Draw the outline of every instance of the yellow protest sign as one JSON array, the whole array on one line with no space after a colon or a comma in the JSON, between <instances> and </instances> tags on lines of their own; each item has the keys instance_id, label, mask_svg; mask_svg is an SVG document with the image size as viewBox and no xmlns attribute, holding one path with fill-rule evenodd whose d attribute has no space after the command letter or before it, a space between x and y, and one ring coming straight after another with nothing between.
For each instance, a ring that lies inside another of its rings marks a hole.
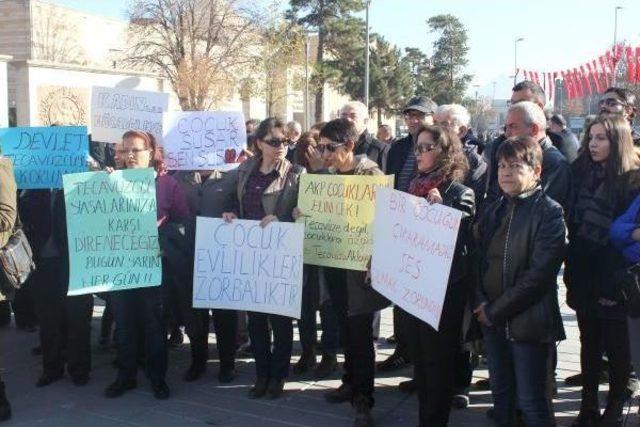
<instances>
[{"instance_id":1,"label":"yellow protest sign","mask_svg":"<svg viewBox=\"0 0 640 427\"><path fill-rule=\"evenodd\" d=\"M376 186L393 188L394 176L382 176L302 174L300 182L298 205L304 216L298 220L305 223L304 254L304 262L308 264L365 271L372 251L372 225L375 214L375 190Z\"/></svg>"}]
</instances>

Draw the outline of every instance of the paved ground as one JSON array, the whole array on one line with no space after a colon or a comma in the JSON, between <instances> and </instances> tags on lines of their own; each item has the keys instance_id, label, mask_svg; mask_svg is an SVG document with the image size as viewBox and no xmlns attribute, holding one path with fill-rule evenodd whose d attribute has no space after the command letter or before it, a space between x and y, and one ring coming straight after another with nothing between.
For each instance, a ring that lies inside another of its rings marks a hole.
<instances>
[{"instance_id":1,"label":"paved ground","mask_svg":"<svg viewBox=\"0 0 640 427\"><path fill-rule=\"evenodd\" d=\"M290 377L284 396L278 400L250 400L245 396L254 378L254 367L251 359L241 359L238 364L238 377L230 386L217 383L217 360L211 360L208 371L204 378L194 383L186 384L180 379L189 362L188 344L171 350L168 382L173 395L168 401L158 401L153 398L144 375L139 374L139 388L114 401L103 397L103 390L116 376L111 364L115 354L95 352L91 382L85 387L74 387L67 378L40 390L33 385L40 374L40 359L30 355L30 349L37 344L37 333L19 332L12 327L0 330L0 341L3 359L0 365L4 367L2 374L7 386L15 417L4 426L79 426L102 427L125 426L215 426L226 427L317 426L346 427L352 425L352 410L347 404L335 405L325 403L322 392L339 384L338 373L330 380L316 382L304 377ZM404 395L398 391L396 385L407 377L409 369L376 377L376 383L374 416L377 426L417 426L417 401L415 396ZM559 345L558 394L555 404L558 425L569 425L579 407L579 389L564 386L563 379L579 370L577 327L575 315L565 308L563 312L568 339ZM491 404L490 392L485 391L471 391L471 405L468 409L453 411L450 426L491 426L484 413ZM381 336L386 337L392 333L391 310L383 311ZM377 356L380 361L393 351L387 344L379 343ZM94 337L98 337L98 327L102 306L95 309ZM639 424L634 407L627 419L627 426ZM487 376L485 369L474 372L474 381ZM295 361L299 353L296 342Z\"/></svg>"}]
</instances>

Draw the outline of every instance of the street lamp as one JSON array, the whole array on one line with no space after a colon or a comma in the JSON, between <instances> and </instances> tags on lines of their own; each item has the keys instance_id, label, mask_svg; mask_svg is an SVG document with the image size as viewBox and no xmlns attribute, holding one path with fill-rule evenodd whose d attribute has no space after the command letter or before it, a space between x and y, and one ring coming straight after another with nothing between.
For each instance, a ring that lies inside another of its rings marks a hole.
<instances>
[{"instance_id":1,"label":"street lamp","mask_svg":"<svg viewBox=\"0 0 640 427\"><path fill-rule=\"evenodd\" d=\"M613 45L614 49L617 43L617 35L618 15L618 11L624 8L620 6L616 6L615 8L614 19L614 34Z\"/></svg>"},{"instance_id":2,"label":"street lamp","mask_svg":"<svg viewBox=\"0 0 640 427\"><path fill-rule=\"evenodd\" d=\"M518 43L524 40L524 38L520 37L515 40L514 45L514 77L513 82L514 86L516 85L516 81L518 73L517 58L517 49Z\"/></svg>"},{"instance_id":3,"label":"street lamp","mask_svg":"<svg viewBox=\"0 0 640 427\"><path fill-rule=\"evenodd\" d=\"M314 36L318 33L305 30L305 84L303 102L304 100L304 129L308 130L310 126L309 113L309 60L310 42L309 37Z\"/></svg>"},{"instance_id":4,"label":"street lamp","mask_svg":"<svg viewBox=\"0 0 640 427\"><path fill-rule=\"evenodd\" d=\"M366 44L365 49L366 53L365 64L365 83L364 92L365 104L368 110L369 106L369 90L370 68L370 39L369 16L369 8L372 0L366 0Z\"/></svg>"}]
</instances>

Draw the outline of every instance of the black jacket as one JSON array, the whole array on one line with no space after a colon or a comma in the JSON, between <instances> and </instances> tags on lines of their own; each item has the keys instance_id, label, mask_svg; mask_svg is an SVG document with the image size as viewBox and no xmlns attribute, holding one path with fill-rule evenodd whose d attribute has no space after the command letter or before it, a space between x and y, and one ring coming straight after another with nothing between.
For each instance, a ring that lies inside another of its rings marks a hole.
<instances>
[{"instance_id":1,"label":"black jacket","mask_svg":"<svg viewBox=\"0 0 640 427\"><path fill-rule=\"evenodd\" d=\"M539 188L510 200L503 197L489 207L477 226L478 244L476 254L476 297L474 308L483 302L487 303L486 312L491 322L497 325L506 325L508 338L517 341L539 343L550 343L564 339L565 335L559 308L557 288L557 276L564 257L566 245L566 230L561 206L554 201ZM494 234L508 209L508 203L515 203L509 222L502 265L503 293L493 301L489 302L483 291L482 279L488 267L486 256L489 245Z\"/></svg>"},{"instance_id":2,"label":"black jacket","mask_svg":"<svg viewBox=\"0 0 640 427\"><path fill-rule=\"evenodd\" d=\"M550 139L547 137L539 141L543 152L543 160L541 180L542 187L546 194L561 205L566 213L570 210L572 187L572 178L570 165L558 149L554 147ZM486 208L500 198L502 194L498 184L497 173L497 150L506 139L503 134L487 146L483 153L487 164L487 175L485 183L485 190L482 205L478 212L482 212Z\"/></svg>"},{"instance_id":3,"label":"black jacket","mask_svg":"<svg viewBox=\"0 0 640 427\"><path fill-rule=\"evenodd\" d=\"M354 149L354 155L360 155L364 154L371 160L375 162L382 170L382 156L384 149L384 144L375 139L366 129L360 136Z\"/></svg>"},{"instance_id":4,"label":"black jacket","mask_svg":"<svg viewBox=\"0 0 640 427\"><path fill-rule=\"evenodd\" d=\"M395 179L394 188L397 188L397 175L400 173L409 154L413 148L413 140L410 134L402 138L397 140L392 143L387 156L386 167L385 173L390 175L391 174L395 175Z\"/></svg>"},{"instance_id":5,"label":"black jacket","mask_svg":"<svg viewBox=\"0 0 640 427\"><path fill-rule=\"evenodd\" d=\"M43 249L50 236L52 235L56 245L60 252L60 256L65 258L68 257L68 248L66 214L64 195L62 190L55 190L56 196L53 207L51 205L51 190L46 189L44 190L25 190L20 193L18 200L18 204L21 220L23 224L23 229L30 243L35 259L39 258L41 250Z\"/></svg>"},{"instance_id":6,"label":"black jacket","mask_svg":"<svg viewBox=\"0 0 640 427\"><path fill-rule=\"evenodd\" d=\"M481 200L484 189L487 176L487 164L484 158L479 154L477 141L470 131L461 139L463 149L469 165L469 171L463 185L465 185L473 190L475 195L476 205L478 205ZM468 136L471 135L472 139ZM474 139L476 143L473 142Z\"/></svg>"},{"instance_id":7,"label":"black jacket","mask_svg":"<svg viewBox=\"0 0 640 427\"><path fill-rule=\"evenodd\" d=\"M551 136L557 136L558 138L557 142L552 139L554 145L565 157L569 163L573 163L573 162L577 157L578 150L580 145L578 140L575 134L570 130L570 129L566 128L560 133L547 132Z\"/></svg>"}]
</instances>

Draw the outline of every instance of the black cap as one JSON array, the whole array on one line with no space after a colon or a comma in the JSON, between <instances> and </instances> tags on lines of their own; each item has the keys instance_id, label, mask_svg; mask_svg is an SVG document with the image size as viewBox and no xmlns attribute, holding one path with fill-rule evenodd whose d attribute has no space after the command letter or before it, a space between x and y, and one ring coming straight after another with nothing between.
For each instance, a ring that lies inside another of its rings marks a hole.
<instances>
[{"instance_id":1,"label":"black cap","mask_svg":"<svg viewBox=\"0 0 640 427\"><path fill-rule=\"evenodd\" d=\"M437 105L434 101L429 98L425 96L415 96L410 99L406 107L404 108L403 113L405 113L410 110L414 110L422 112L426 114L434 114L437 107Z\"/></svg>"},{"instance_id":2,"label":"black cap","mask_svg":"<svg viewBox=\"0 0 640 427\"><path fill-rule=\"evenodd\" d=\"M562 127L566 127L567 125L567 123L563 116L560 114L554 114L551 118L550 120L557 125Z\"/></svg>"}]
</instances>

